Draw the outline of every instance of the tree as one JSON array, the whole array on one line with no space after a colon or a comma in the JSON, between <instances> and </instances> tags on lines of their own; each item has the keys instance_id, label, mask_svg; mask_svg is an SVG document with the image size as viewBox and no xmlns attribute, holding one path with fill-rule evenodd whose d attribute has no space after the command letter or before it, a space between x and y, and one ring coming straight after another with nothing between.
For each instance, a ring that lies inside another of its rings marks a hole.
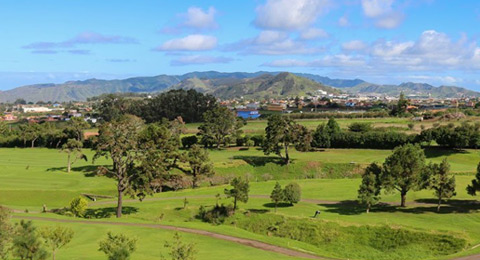
<instances>
[{"instance_id":1,"label":"tree","mask_svg":"<svg viewBox=\"0 0 480 260\"><path fill-rule=\"evenodd\" d=\"M99 131L98 142L95 148L96 152L94 156L94 160L102 156L111 158L113 162L113 169L109 169L105 167L100 167L100 172L106 176L115 179L117 188L118 198L116 215L119 219L122 215L123 193L127 193L134 197L138 191L146 186L135 185L135 182L140 180L144 183L149 183L149 180L143 179L144 175L135 167L135 162L141 158L139 154L139 135L143 127L143 121L136 116L126 115L114 120L110 122L106 122L100 126Z\"/></svg>"},{"instance_id":2,"label":"tree","mask_svg":"<svg viewBox=\"0 0 480 260\"><path fill-rule=\"evenodd\" d=\"M63 152L67 153L67 172L70 173L71 171L71 165L75 163L77 159L82 158L86 159L86 157L82 152L83 143L74 139L68 139L67 143L63 144L62 149ZM71 159L72 154L74 156L74 160L72 162Z\"/></svg>"},{"instance_id":3,"label":"tree","mask_svg":"<svg viewBox=\"0 0 480 260\"><path fill-rule=\"evenodd\" d=\"M372 163L366 168L364 173L362 176L362 181L359 188L358 193L358 201L367 206L366 212L369 213L371 206L376 204L380 200L381 182L381 178L380 180L382 169L378 164Z\"/></svg>"},{"instance_id":4,"label":"tree","mask_svg":"<svg viewBox=\"0 0 480 260\"><path fill-rule=\"evenodd\" d=\"M288 148L292 143L298 148L302 150L308 149L310 142L307 143L307 141L312 139L301 135L310 134L303 129L304 128L298 126L290 117L284 117L280 115L271 115L268 119L267 126L265 130L266 134L264 143L263 144L263 150L266 155L273 153L277 154L281 158L283 159L285 164L289 164L290 160ZM282 154L282 148L283 148L285 155L283 158Z\"/></svg>"},{"instance_id":5,"label":"tree","mask_svg":"<svg viewBox=\"0 0 480 260\"><path fill-rule=\"evenodd\" d=\"M314 147L323 148L330 148L331 146L331 136L329 133L328 129L325 124L319 124L313 134L313 137L312 144Z\"/></svg>"},{"instance_id":6,"label":"tree","mask_svg":"<svg viewBox=\"0 0 480 260\"><path fill-rule=\"evenodd\" d=\"M275 213L277 210L278 203L284 200L284 194L281 186L277 181L273 189L270 196L272 202L274 203L275 207Z\"/></svg>"},{"instance_id":7,"label":"tree","mask_svg":"<svg viewBox=\"0 0 480 260\"><path fill-rule=\"evenodd\" d=\"M4 207L0 206L0 259L7 259L10 251L11 246L10 245L12 239L11 238L13 233L13 229L11 224L10 223L11 215L11 211L8 209Z\"/></svg>"},{"instance_id":8,"label":"tree","mask_svg":"<svg viewBox=\"0 0 480 260\"><path fill-rule=\"evenodd\" d=\"M123 234L114 235L109 231L105 240L100 241L99 246L99 251L103 252L107 255L109 260L126 260L130 259L130 255L136 250L136 239L132 239L127 236Z\"/></svg>"},{"instance_id":9,"label":"tree","mask_svg":"<svg viewBox=\"0 0 480 260\"><path fill-rule=\"evenodd\" d=\"M175 260L195 260L196 258L195 256L197 252L196 248L194 243L186 243L182 242L182 240L181 236L177 233L175 233L173 237L173 241L171 242L166 241L164 245L165 248L169 249L169 251L170 259ZM166 259L163 257L162 255L162 259Z\"/></svg>"},{"instance_id":10,"label":"tree","mask_svg":"<svg viewBox=\"0 0 480 260\"><path fill-rule=\"evenodd\" d=\"M6 135L6 132L7 134L9 128L7 123L4 121L0 121L0 136L2 136Z\"/></svg>"},{"instance_id":11,"label":"tree","mask_svg":"<svg viewBox=\"0 0 480 260\"><path fill-rule=\"evenodd\" d=\"M80 196L79 197L72 199L72 201L70 203L70 211L77 217L83 217L88 207L88 201L84 198Z\"/></svg>"},{"instance_id":12,"label":"tree","mask_svg":"<svg viewBox=\"0 0 480 260\"><path fill-rule=\"evenodd\" d=\"M456 185L454 176L449 176L450 166L446 158L439 164L430 164L428 168L430 172L429 174L430 178L429 183L430 188L434 190L434 193L438 200L437 212L439 212L441 207L442 199L449 199L456 195L455 189Z\"/></svg>"},{"instance_id":13,"label":"tree","mask_svg":"<svg viewBox=\"0 0 480 260\"><path fill-rule=\"evenodd\" d=\"M20 99L16 99L14 103L16 105L24 105L28 103L24 100L26 99L24 99L18 98Z\"/></svg>"},{"instance_id":14,"label":"tree","mask_svg":"<svg viewBox=\"0 0 480 260\"><path fill-rule=\"evenodd\" d=\"M197 186L198 181L201 176L209 176L214 174L213 164L210 162L209 155L207 150L202 148L198 145L193 145L190 149L185 155L183 160L189 165L188 169L183 169L184 172L191 175L193 178L192 184L192 188L198 187Z\"/></svg>"},{"instance_id":15,"label":"tree","mask_svg":"<svg viewBox=\"0 0 480 260\"><path fill-rule=\"evenodd\" d=\"M81 141L84 139L83 130L87 129L91 126L90 125L88 122L87 123L83 117L73 117L68 121L67 130L67 131L71 131L75 137L76 140L80 142Z\"/></svg>"},{"instance_id":16,"label":"tree","mask_svg":"<svg viewBox=\"0 0 480 260\"><path fill-rule=\"evenodd\" d=\"M340 127L336 121L332 116L328 121L326 125L327 132L331 135L337 134L337 133L341 132L341 128Z\"/></svg>"},{"instance_id":17,"label":"tree","mask_svg":"<svg viewBox=\"0 0 480 260\"><path fill-rule=\"evenodd\" d=\"M232 180L230 184L234 188L230 189L225 189L224 192L228 199L230 197L234 198L234 212L237 208L237 201L244 202L244 203L248 202L249 184L250 183L246 180L242 180L244 179L237 177Z\"/></svg>"},{"instance_id":18,"label":"tree","mask_svg":"<svg viewBox=\"0 0 480 260\"><path fill-rule=\"evenodd\" d=\"M406 114L407 112L408 105L410 104L409 100L406 99L404 94L405 93L401 92L396 106L392 109L391 114L395 116L401 116Z\"/></svg>"},{"instance_id":19,"label":"tree","mask_svg":"<svg viewBox=\"0 0 480 260\"><path fill-rule=\"evenodd\" d=\"M382 181L382 185L388 190L397 190L401 196L401 207L406 207L406 196L409 190L419 190L424 187L424 183L422 183L425 172L425 154L419 145L407 144L395 148L392 155L388 156L383 164Z\"/></svg>"},{"instance_id":20,"label":"tree","mask_svg":"<svg viewBox=\"0 0 480 260\"><path fill-rule=\"evenodd\" d=\"M25 222L27 221L21 220L19 224L17 225L15 235L13 241L13 254L23 260L44 260L48 257L48 253L43 247L42 243L36 229L31 221Z\"/></svg>"},{"instance_id":21,"label":"tree","mask_svg":"<svg viewBox=\"0 0 480 260\"><path fill-rule=\"evenodd\" d=\"M472 179L471 185L468 185L467 187L467 191L469 195L474 196L476 195L476 192L480 192L480 162L477 167L477 172L473 181Z\"/></svg>"},{"instance_id":22,"label":"tree","mask_svg":"<svg viewBox=\"0 0 480 260\"><path fill-rule=\"evenodd\" d=\"M53 260L55 260L57 251L69 243L70 243L73 238L74 234L73 230L69 228L57 226L58 227L45 227L40 230L40 235L44 240L45 244L51 249L52 253Z\"/></svg>"},{"instance_id":23,"label":"tree","mask_svg":"<svg viewBox=\"0 0 480 260\"><path fill-rule=\"evenodd\" d=\"M216 143L216 147L219 148L221 144L227 145L229 137L236 136L240 130L241 127L243 127L244 123L240 118L237 118L235 113L226 107L218 106L210 110L209 110L203 114L203 123L199 127L199 133L203 138L212 139Z\"/></svg>"},{"instance_id":24,"label":"tree","mask_svg":"<svg viewBox=\"0 0 480 260\"><path fill-rule=\"evenodd\" d=\"M114 94L107 94L101 101L97 108L99 112L100 116L104 121L109 122L119 118L123 116L129 112L130 106L130 102L121 96Z\"/></svg>"},{"instance_id":25,"label":"tree","mask_svg":"<svg viewBox=\"0 0 480 260\"><path fill-rule=\"evenodd\" d=\"M300 201L301 197L301 189L299 185L295 182L290 182L292 183L287 184L284 189L283 192L283 196L285 201L290 203L293 206L294 203L298 203Z\"/></svg>"},{"instance_id":26,"label":"tree","mask_svg":"<svg viewBox=\"0 0 480 260\"><path fill-rule=\"evenodd\" d=\"M33 123L20 124L18 127L20 131L20 135L23 140L24 146L25 148L26 146L27 141L31 141L31 148L34 148L36 140L41 136L42 132L42 130L39 124L37 123L31 122Z\"/></svg>"}]
</instances>

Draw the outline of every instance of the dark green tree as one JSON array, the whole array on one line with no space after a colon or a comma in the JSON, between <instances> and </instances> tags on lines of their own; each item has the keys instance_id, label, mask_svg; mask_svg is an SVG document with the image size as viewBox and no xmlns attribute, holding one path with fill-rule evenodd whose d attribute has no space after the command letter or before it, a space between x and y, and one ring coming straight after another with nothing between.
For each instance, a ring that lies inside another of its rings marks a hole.
<instances>
[{"instance_id":1,"label":"dark green tree","mask_svg":"<svg viewBox=\"0 0 480 260\"><path fill-rule=\"evenodd\" d=\"M197 187L198 181L201 176L210 176L214 174L213 164L210 162L209 155L207 150L202 148L198 145L193 145L186 154L182 158L183 161L188 164L188 168L183 168L183 172L193 177L192 188Z\"/></svg>"},{"instance_id":2,"label":"dark green tree","mask_svg":"<svg viewBox=\"0 0 480 260\"><path fill-rule=\"evenodd\" d=\"M284 200L292 205L299 202L301 199L301 188L296 182L292 182L288 184L287 184L284 189L283 192L283 198Z\"/></svg>"},{"instance_id":3,"label":"dark green tree","mask_svg":"<svg viewBox=\"0 0 480 260\"><path fill-rule=\"evenodd\" d=\"M82 152L83 143L80 141L75 140L77 139L68 139L68 140L64 145L63 143L62 150L63 152L67 153L67 172L70 173L71 171L71 165L75 163L77 159L84 158L86 161L86 157ZM73 154L74 159L72 162L71 158Z\"/></svg>"},{"instance_id":4,"label":"dark green tree","mask_svg":"<svg viewBox=\"0 0 480 260\"><path fill-rule=\"evenodd\" d=\"M44 260L48 257L48 253L43 247L42 243L36 229L31 221L26 222L27 221L21 220L19 224L17 224L16 231L13 240L13 255L23 260Z\"/></svg>"},{"instance_id":5,"label":"dark green tree","mask_svg":"<svg viewBox=\"0 0 480 260\"><path fill-rule=\"evenodd\" d=\"M439 164L430 164L428 168L429 172L429 187L434 190L434 193L438 200L437 211L439 213L442 201L450 198L456 195L455 189L456 185L455 181L455 177L449 175L450 167L449 163L448 163L446 158Z\"/></svg>"},{"instance_id":6,"label":"dark green tree","mask_svg":"<svg viewBox=\"0 0 480 260\"><path fill-rule=\"evenodd\" d=\"M109 231L105 240L100 241L99 246L99 251L104 252L107 256L109 260L126 260L130 259L131 254L136 251L136 239L130 238L126 235L122 234L114 234Z\"/></svg>"},{"instance_id":7,"label":"dark green tree","mask_svg":"<svg viewBox=\"0 0 480 260\"><path fill-rule=\"evenodd\" d=\"M332 116L328 121L326 125L326 127L328 134L333 135L338 133L341 132L341 128L340 127L336 121Z\"/></svg>"},{"instance_id":8,"label":"dark green tree","mask_svg":"<svg viewBox=\"0 0 480 260\"><path fill-rule=\"evenodd\" d=\"M275 207L275 213L277 210L278 203L284 200L284 194L281 186L277 181L273 189L270 196L272 202L274 203Z\"/></svg>"},{"instance_id":9,"label":"dark green tree","mask_svg":"<svg viewBox=\"0 0 480 260\"><path fill-rule=\"evenodd\" d=\"M473 179L471 183L471 184L467 186L467 191L469 195L474 196L476 195L476 192L480 192L480 162L477 167L477 170L474 181Z\"/></svg>"},{"instance_id":10,"label":"dark green tree","mask_svg":"<svg viewBox=\"0 0 480 260\"><path fill-rule=\"evenodd\" d=\"M137 117L133 116L127 115L101 125L99 129L98 143L94 149L96 152L94 156L94 160L103 156L112 159L113 163L113 168L101 167L99 173L116 180L117 191L118 195L117 211L116 215L119 219L122 215L122 206L124 192L132 196L136 196L138 190L145 186L137 186L136 182L140 180L145 183L150 182L144 180L140 171L135 167L135 163L140 159L139 136L144 126L143 121Z\"/></svg>"},{"instance_id":11,"label":"dark green tree","mask_svg":"<svg viewBox=\"0 0 480 260\"><path fill-rule=\"evenodd\" d=\"M80 142L84 139L83 131L89 128L90 124L89 123L85 121L84 117L72 117L68 122L67 126L67 130L71 132L76 140Z\"/></svg>"},{"instance_id":12,"label":"dark green tree","mask_svg":"<svg viewBox=\"0 0 480 260\"><path fill-rule=\"evenodd\" d=\"M286 165L290 163L289 146L293 144L298 150L309 150L311 139L310 134L307 130L295 123L290 117L286 117L279 115L271 115L268 119L267 126L265 130L266 133L263 145L263 150L266 155L274 153L280 157ZM284 152L284 157L282 154L282 149ZM308 137L304 135L309 135Z\"/></svg>"},{"instance_id":13,"label":"dark green tree","mask_svg":"<svg viewBox=\"0 0 480 260\"><path fill-rule=\"evenodd\" d=\"M232 180L230 184L230 185L234 187L230 189L225 189L224 192L228 199L229 198L233 198L234 200L234 213L237 208L237 201L247 203L248 201L249 186L249 182L248 181L238 177L237 177Z\"/></svg>"},{"instance_id":14,"label":"dark green tree","mask_svg":"<svg viewBox=\"0 0 480 260\"><path fill-rule=\"evenodd\" d=\"M388 156L383 164L382 181L382 185L387 191L396 190L401 194L401 207L406 207L406 196L409 190L419 190L424 188L424 175L426 171L425 160L425 154L419 145L407 144L395 148L392 155Z\"/></svg>"},{"instance_id":15,"label":"dark green tree","mask_svg":"<svg viewBox=\"0 0 480 260\"><path fill-rule=\"evenodd\" d=\"M381 178L382 167L375 163L372 163L366 168L362 177L362 181L359 188L358 193L358 199L360 203L366 205L366 212L369 213L370 209L374 205L380 200L381 182Z\"/></svg>"},{"instance_id":16,"label":"dark green tree","mask_svg":"<svg viewBox=\"0 0 480 260\"><path fill-rule=\"evenodd\" d=\"M203 123L199 127L199 135L201 135L203 139L207 138L212 140L216 143L216 147L219 148L221 144L227 146L229 139L239 134L240 128L243 127L244 123L240 118L237 118L235 113L227 108L226 107L218 106L204 113L203 118Z\"/></svg>"}]
</instances>

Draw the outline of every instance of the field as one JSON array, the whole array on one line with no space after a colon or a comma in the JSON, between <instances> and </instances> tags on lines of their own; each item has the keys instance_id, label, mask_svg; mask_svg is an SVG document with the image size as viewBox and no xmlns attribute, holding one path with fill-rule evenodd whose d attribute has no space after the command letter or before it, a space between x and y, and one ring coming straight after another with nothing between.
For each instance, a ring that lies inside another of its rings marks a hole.
<instances>
[{"instance_id":1,"label":"field","mask_svg":"<svg viewBox=\"0 0 480 260\"><path fill-rule=\"evenodd\" d=\"M132 259L157 259L166 252L162 245L173 236L174 231L161 229L150 226L130 226L135 225L164 225L210 231L219 234L255 240L314 255L344 259L449 259L462 255L479 254L480 250L476 245L480 244L480 206L476 204L464 204L476 199L466 194L465 188L473 177L480 155L474 150L452 153L442 150L426 150L428 160L438 162L447 156L457 177L457 196L445 204L441 212L436 214L432 191L426 190L408 193L408 208L396 207L400 199L398 194L382 194L382 202L387 203L368 214L364 213L364 208L355 203L359 182L358 174L363 166L373 161L382 162L392 152L387 150L369 150L329 149L324 151L306 153L292 152L294 162L289 166L275 165L275 156L265 156L262 152L252 148L247 151L239 151L237 147L220 151L212 150L210 154L218 176L246 175L251 179L250 198L247 204L240 204L241 211L227 223L215 226L195 218L200 206L211 206L216 203L215 194L223 194L224 185L210 187L206 182L200 188L158 194L141 202L129 199L125 203L124 218L118 220L112 217L116 199L105 199L90 203L89 216L95 220L83 220L79 223L69 223L80 219L49 213L39 213L44 203L49 209L66 207L71 199L83 193L115 196L115 185L113 181L104 177L93 176L92 172L97 165L105 165L109 163L106 159L99 159L93 166L91 162L78 162L74 164L72 173L67 174L65 168L66 154L50 149L5 149L0 149L0 203L16 210L14 222L23 217L41 217L33 222L37 225L68 225L77 232L72 243L58 252L58 259L84 259L84 253L88 252L88 259L105 259L101 252L97 251L99 241L110 231L128 234L138 238L138 248ZM317 246L302 241L263 234L259 231L248 231L240 224L251 218L274 218L280 217L321 226L341 225L335 228L336 232L344 226L347 230L368 225L379 227L387 226L422 234L432 234L443 235L458 239L466 243L462 250L452 255L433 255L427 250L411 245L406 245L401 252L384 253L348 240ZM198 259L245 259L247 254L250 259L295 259L284 254L270 252L232 242L181 231L182 238L197 243ZM295 178L302 188L302 201L295 206L281 205L275 215L268 197L277 179L283 185L288 183ZM316 210L322 211L320 219L310 219ZM219 203L231 204L231 200L222 196ZM185 197L188 201L187 208L182 208ZM93 154L89 151L84 151L90 160ZM104 223L100 226L92 221ZM68 221L62 224L55 221Z\"/></svg>"}]
</instances>

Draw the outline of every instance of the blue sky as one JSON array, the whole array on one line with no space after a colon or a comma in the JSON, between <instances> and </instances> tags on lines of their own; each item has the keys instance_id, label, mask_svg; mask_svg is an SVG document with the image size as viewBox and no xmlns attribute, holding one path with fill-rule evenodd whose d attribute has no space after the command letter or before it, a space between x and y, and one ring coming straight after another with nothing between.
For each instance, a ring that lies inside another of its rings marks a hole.
<instances>
[{"instance_id":1,"label":"blue sky","mask_svg":"<svg viewBox=\"0 0 480 260\"><path fill-rule=\"evenodd\" d=\"M91 78L109 79L166 74L182 74L187 72L213 70L229 72L236 71L286 71L312 73L337 78L358 78L377 83L425 82L435 85L455 85L480 90L480 47L477 42L480 35L480 0L300 0L182 1L138 0L132 1L94 0L44 1L1 0L0 5L0 89L9 89L17 86L36 83L53 83Z\"/></svg>"}]
</instances>

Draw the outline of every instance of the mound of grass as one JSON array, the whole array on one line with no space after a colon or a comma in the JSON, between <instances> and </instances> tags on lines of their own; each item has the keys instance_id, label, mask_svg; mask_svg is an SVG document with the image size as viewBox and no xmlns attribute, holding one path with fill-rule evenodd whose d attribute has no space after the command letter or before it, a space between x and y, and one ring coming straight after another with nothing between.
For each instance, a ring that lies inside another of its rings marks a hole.
<instances>
[{"instance_id":1,"label":"mound of grass","mask_svg":"<svg viewBox=\"0 0 480 260\"><path fill-rule=\"evenodd\" d=\"M234 221L237 227L256 233L265 235L291 239L311 244L333 257L374 260L427 259L434 257L444 256L456 253L465 248L467 243L465 239L448 234L430 233L385 225L379 226L364 225L360 226L343 226L334 222L316 220L292 218L279 215L267 214L248 214L244 216L237 217Z\"/></svg>"}]
</instances>

